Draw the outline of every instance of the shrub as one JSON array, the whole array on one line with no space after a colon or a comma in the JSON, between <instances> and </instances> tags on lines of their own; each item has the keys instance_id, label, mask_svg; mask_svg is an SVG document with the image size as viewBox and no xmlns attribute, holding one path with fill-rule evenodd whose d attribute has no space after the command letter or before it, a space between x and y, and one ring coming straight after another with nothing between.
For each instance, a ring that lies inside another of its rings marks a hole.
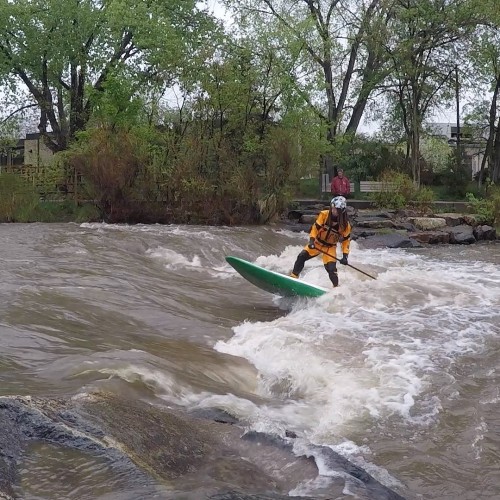
<instances>
[{"instance_id":1,"label":"shrub","mask_svg":"<svg viewBox=\"0 0 500 500\"><path fill-rule=\"evenodd\" d=\"M399 209L410 206L422 212L426 212L430 210L436 198L434 191L431 188L424 186L417 188L410 177L406 174L392 171L385 171L380 180L382 183L382 190L374 194L373 198L377 206L382 208Z\"/></svg>"},{"instance_id":2,"label":"shrub","mask_svg":"<svg viewBox=\"0 0 500 500\"><path fill-rule=\"evenodd\" d=\"M429 187L425 186L421 186L416 192L413 200L409 204L419 211L424 213L430 211L434 202L436 198L435 192Z\"/></svg>"},{"instance_id":3,"label":"shrub","mask_svg":"<svg viewBox=\"0 0 500 500\"><path fill-rule=\"evenodd\" d=\"M473 193L467 193L466 197L470 208L475 214L479 216L479 222L492 225L499 224L500 222L500 187L494 187L489 189L487 198L476 198Z\"/></svg>"},{"instance_id":4,"label":"shrub","mask_svg":"<svg viewBox=\"0 0 500 500\"><path fill-rule=\"evenodd\" d=\"M102 215L99 210L95 205L90 203L87 203L75 208L74 221L79 223L84 222L96 222L102 220Z\"/></svg>"},{"instance_id":5,"label":"shrub","mask_svg":"<svg viewBox=\"0 0 500 500\"><path fill-rule=\"evenodd\" d=\"M413 182L409 176L402 173L391 171L386 171L381 175L382 188L380 192L374 194L374 200L377 206L385 208L396 209L400 209L408 205L415 197L417 190Z\"/></svg>"}]
</instances>

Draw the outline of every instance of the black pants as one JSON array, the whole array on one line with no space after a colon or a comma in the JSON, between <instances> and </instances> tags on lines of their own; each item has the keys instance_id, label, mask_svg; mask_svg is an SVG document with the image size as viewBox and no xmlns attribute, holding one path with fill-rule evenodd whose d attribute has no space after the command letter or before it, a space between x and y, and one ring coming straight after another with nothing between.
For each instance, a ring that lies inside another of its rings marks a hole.
<instances>
[{"instance_id":1,"label":"black pants","mask_svg":"<svg viewBox=\"0 0 500 500\"><path fill-rule=\"evenodd\" d=\"M299 254L297 258L292 271L295 275L299 276L303 269L306 261L313 258L306 250L302 250ZM328 263L324 266L334 287L338 286L339 283L336 265L336 261Z\"/></svg>"}]
</instances>

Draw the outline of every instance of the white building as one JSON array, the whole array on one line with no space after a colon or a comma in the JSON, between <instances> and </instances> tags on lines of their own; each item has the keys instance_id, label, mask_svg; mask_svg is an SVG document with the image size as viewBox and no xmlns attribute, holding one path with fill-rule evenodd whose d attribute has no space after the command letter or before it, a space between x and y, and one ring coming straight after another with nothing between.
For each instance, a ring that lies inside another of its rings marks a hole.
<instances>
[{"instance_id":1,"label":"white building","mask_svg":"<svg viewBox=\"0 0 500 500\"><path fill-rule=\"evenodd\" d=\"M460 127L460 143L463 151L463 155L465 163L471 170L471 179L480 171L485 152L487 137L485 129L475 129L468 125ZM446 140L450 146L455 148L457 144L458 127L450 123L429 123L427 126L430 132L436 136L441 137Z\"/></svg>"}]
</instances>

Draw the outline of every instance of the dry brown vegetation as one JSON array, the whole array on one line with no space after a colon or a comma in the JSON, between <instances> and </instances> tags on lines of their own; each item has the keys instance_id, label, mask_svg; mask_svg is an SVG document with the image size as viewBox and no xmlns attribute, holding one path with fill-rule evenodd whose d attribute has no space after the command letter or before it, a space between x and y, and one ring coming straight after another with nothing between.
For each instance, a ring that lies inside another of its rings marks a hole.
<instances>
[{"instance_id":1,"label":"dry brown vegetation","mask_svg":"<svg viewBox=\"0 0 500 500\"><path fill-rule=\"evenodd\" d=\"M107 222L160 222L226 224L258 223L267 221L278 213L286 201L286 186L292 176L298 160L297 147L291 133L276 128L270 132L267 140L261 142L252 150L245 150L241 142L228 135L211 133L207 138L199 124L193 124L192 130L181 133L175 130L120 130L97 128L88 132L85 140L65 154L65 164L82 176L84 188L80 196L94 200Z\"/></svg>"}]
</instances>

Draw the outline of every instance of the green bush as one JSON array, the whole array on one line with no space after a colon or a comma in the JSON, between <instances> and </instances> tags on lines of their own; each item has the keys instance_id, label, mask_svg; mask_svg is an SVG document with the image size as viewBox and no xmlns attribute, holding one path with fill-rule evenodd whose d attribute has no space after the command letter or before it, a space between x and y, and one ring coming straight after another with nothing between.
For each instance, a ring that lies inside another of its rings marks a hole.
<instances>
[{"instance_id":1,"label":"green bush","mask_svg":"<svg viewBox=\"0 0 500 500\"><path fill-rule=\"evenodd\" d=\"M424 186L417 188L410 177L403 173L391 171L385 171L380 180L382 183L382 190L374 194L373 198L377 206L382 208L399 209L410 206L420 211L425 212L430 210L436 198L434 191L431 188Z\"/></svg>"},{"instance_id":2,"label":"green bush","mask_svg":"<svg viewBox=\"0 0 500 500\"><path fill-rule=\"evenodd\" d=\"M470 208L475 214L479 216L479 222L491 225L496 225L500 224L500 187L491 187L486 198L478 198L472 193L467 193L466 197Z\"/></svg>"},{"instance_id":3,"label":"green bush","mask_svg":"<svg viewBox=\"0 0 500 500\"><path fill-rule=\"evenodd\" d=\"M428 187L435 193L436 199L447 201L455 201L466 200L466 195L458 195L456 189L452 185L453 181L450 180L451 185L433 185ZM466 193L472 193L476 198L484 196L484 189L478 187L477 182L469 181L465 187Z\"/></svg>"},{"instance_id":4,"label":"green bush","mask_svg":"<svg viewBox=\"0 0 500 500\"><path fill-rule=\"evenodd\" d=\"M382 188L380 192L374 194L373 198L377 206L382 208L396 209L400 209L410 204L410 202L416 197L417 190L411 178L407 175L402 173L391 171L385 171L380 178L380 182L382 182Z\"/></svg>"},{"instance_id":5,"label":"green bush","mask_svg":"<svg viewBox=\"0 0 500 500\"><path fill-rule=\"evenodd\" d=\"M103 218L101 213L97 207L93 204L88 203L77 207L75 211L74 218L74 222L82 223L83 222L94 222L101 221Z\"/></svg>"},{"instance_id":6,"label":"green bush","mask_svg":"<svg viewBox=\"0 0 500 500\"><path fill-rule=\"evenodd\" d=\"M309 198L314 199L319 196L319 181L317 177L312 178L299 179L301 180L298 183L298 184L294 190L294 197L299 198Z\"/></svg>"},{"instance_id":7,"label":"green bush","mask_svg":"<svg viewBox=\"0 0 500 500\"><path fill-rule=\"evenodd\" d=\"M100 212L93 204L77 205L71 200L59 201L41 201L34 187L17 174L0 174L0 222L18 222L22 223L37 222L76 222L97 221L102 219Z\"/></svg>"},{"instance_id":8,"label":"green bush","mask_svg":"<svg viewBox=\"0 0 500 500\"><path fill-rule=\"evenodd\" d=\"M429 187L425 186L421 186L416 192L414 198L410 201L410 205L418 210L422 212L427 212L431 211L432 206L436 198L434 191Z\"/></svg>"}]
</instances>

